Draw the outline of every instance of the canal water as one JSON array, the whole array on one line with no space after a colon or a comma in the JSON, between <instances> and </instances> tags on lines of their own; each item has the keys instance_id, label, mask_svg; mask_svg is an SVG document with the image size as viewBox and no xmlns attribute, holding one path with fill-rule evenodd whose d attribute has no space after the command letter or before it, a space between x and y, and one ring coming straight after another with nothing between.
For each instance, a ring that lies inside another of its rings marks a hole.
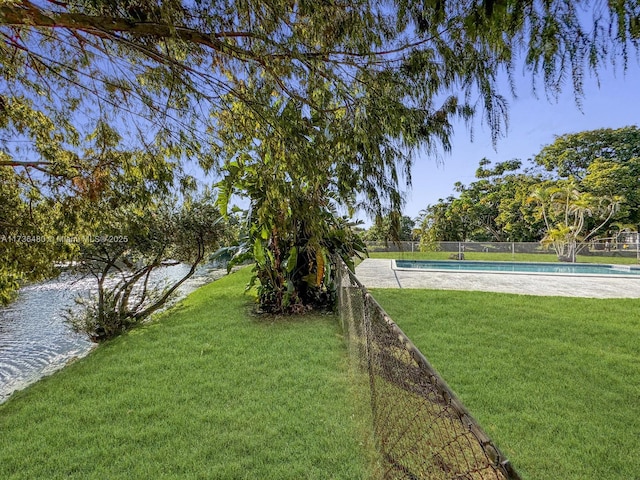
<instances>
[{"instance_id":1,"label":"canal water","mask_svg":"<svg viewBox=\"0 0 640 480\"><path fill-rule=\"evenodd\" d=\"M59 278L50 281L29 285L21 289L17 299L7 307L0 307L0 403L4 402L12 393L63 367L75 358L85 356L95 345L86 339L83 335L75 333L64 320L64 313L75 306L75 299L79 296L88 297L96 287L96 279L88 278L83 279L64 272ZM182 298L201 286L222 276L227 272L214 265L205 265L180 287L177 298ZM158 275L157 281L177 279L188 271L188 265L179 265L166 268Z\"/></svg>"}]
</instances>

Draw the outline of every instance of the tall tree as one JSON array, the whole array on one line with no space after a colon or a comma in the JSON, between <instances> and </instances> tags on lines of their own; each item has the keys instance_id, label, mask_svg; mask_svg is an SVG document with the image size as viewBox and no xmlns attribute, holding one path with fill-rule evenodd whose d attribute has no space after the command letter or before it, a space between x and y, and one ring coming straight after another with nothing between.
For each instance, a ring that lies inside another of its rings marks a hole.
<instances>
[{"instance_id":1,"label":"tall tree","mask_svg":"<svg viewBox=\"0 0 640 480\"><path fill-rule=\"evenodd\" d=\"M640 130L636 125L617 129L598 129L559 136L553 143L545 147L534 158L536 163L546 168L554 178L568 179L573 176L581 185L581 189L598 197L611 197L615 195L624 197L623 210L617 215L620 222L637 226L640 222L640 191L636 180L640 177Z\"/></svg>"}]
</instances>

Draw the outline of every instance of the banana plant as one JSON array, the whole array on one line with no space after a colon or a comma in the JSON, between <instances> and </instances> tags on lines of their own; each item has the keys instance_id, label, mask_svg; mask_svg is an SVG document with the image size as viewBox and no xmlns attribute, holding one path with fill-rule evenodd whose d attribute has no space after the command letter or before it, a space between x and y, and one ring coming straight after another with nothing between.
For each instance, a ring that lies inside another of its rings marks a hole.
<instances>
[{"instance_id":1,"label":"banana plant","mask_svg":"<svg viewBox=\"0 0 640 480\"><path fill-rule=\"evenodd\" d=\"M225 253L232 251L233 255L228 265L229 269L248 261L253 262L253 275L246 289L257 288L258 311L278 314L299 313L312 309L326 309L334 307L336 263L339 257L353 269L353 259L366 254L366 247L362 239L351 229L356 224L337 214L334 208L305 206L301 208L306 211L315 210L315 221L311 223L298 212L289 208L284 216L282 211L270 210L271 215L261 218L256 215L256 201L247 213L247 228L237 245L224 249Z\"/></svg>"}]
</instances>

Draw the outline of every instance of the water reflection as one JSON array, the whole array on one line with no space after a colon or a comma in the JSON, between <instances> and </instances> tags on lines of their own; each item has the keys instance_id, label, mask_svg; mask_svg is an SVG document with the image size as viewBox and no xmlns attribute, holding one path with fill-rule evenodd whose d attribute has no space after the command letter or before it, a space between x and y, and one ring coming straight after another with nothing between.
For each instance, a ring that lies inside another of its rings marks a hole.
<instances>
[{"instance_id":1,"label":"water reflection","mask_svg":"<svg viewBox=\"0 0 640 480\"><path fill-rule=\"evenodd\" d=\"M88 278L80 279L69 274L63 274L57 279L25 287L20 290L17 300L7 307L0 309L0 404L14 392L63 367L72 359L86 355L95 346L82 335L74 333L64 320L63 313L75 305L74 299L78 296L88 296L96 282ZM180 287L179 296L183 297L200 286L223 275L224 271L213 265L207 265L199 269L193 277ZM166 269L158 274L157 280L178 278L188 270L187 266L180 265Z\"/></svg>"}]
</instances>

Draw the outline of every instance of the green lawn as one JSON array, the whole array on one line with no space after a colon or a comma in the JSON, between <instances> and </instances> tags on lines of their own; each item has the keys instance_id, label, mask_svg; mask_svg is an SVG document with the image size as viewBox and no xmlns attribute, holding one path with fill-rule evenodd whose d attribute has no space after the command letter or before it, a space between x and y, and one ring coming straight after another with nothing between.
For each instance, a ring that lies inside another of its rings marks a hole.
<instances>
[{"instance_id":1,"label":"green lawn","mask_svg":"<svg viewBox=\"0 0 640 480\"><path fill-rule=\"evenodd\" d=\"M374 296L434 365L489 434L512 461L523 477L530 480L582 480L603 479L635 480L640 478L640 302L632 299L612 300L525 296L491 293L418 290L373 290Z\"/></svg>"},{"instance_id":2,"label":"green lawn","mask_svg":"<svg viewBox=\"0 0 640 480\"><path fill-rule=\"evenodd\" d=\"M370 426L364 406L353 400L362 397L349 373L346 350L337 319L330 315L310 315L295 319L264 319L250 315L251 299L242 292L250 274L245 270L202 288L157 321L99 347L87 357L16 395L0 407L0 479L53 479L60 478L97 479L158 479L163 478L198 479L347 479L370 478L376 461L366 434Z\"/></svg>"}]
</instances>

